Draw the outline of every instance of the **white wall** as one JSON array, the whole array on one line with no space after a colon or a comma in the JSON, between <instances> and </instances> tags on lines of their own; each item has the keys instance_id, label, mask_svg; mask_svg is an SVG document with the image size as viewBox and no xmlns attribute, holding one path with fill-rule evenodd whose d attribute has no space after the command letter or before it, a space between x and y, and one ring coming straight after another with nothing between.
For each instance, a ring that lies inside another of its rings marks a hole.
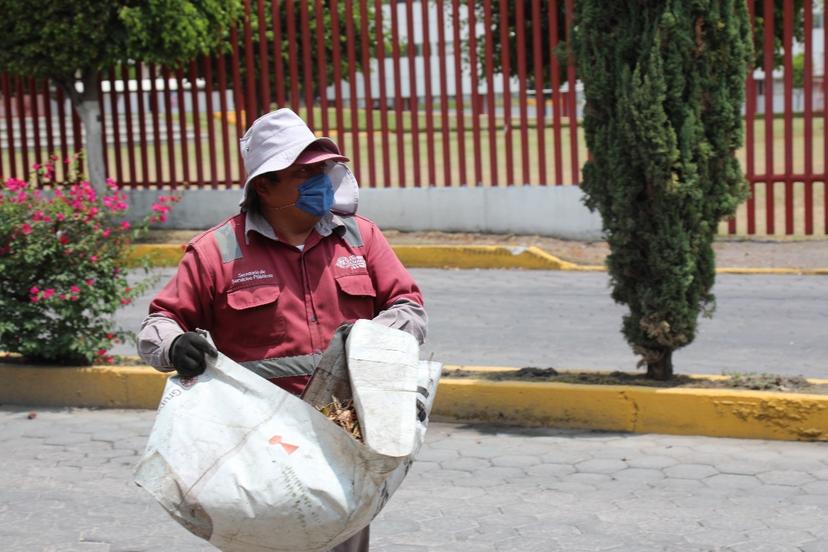
<instances>
[{"instance_id":1,"label":"white wall","mask_svg":"<svg viewBox=\"0 0 828 552\"><path fill-rule=\"evenodd\" d=\"M601 221L598 214L589 212L581 202L582 192L578 186L516 186L507 188L437 188L361 189L359 213L373 220L383 229L395 229L407 231L429 231L533 234L579 240L595 240L601 238ZM174 229L205 229L238 212L239 190L216 190L207 189L182 191L182 200L175 208L167 224L157 227ZM170 194L169 190L128 190L131 218L136 219L149 211L158 194Z\"/></svg>"}]
</instances>

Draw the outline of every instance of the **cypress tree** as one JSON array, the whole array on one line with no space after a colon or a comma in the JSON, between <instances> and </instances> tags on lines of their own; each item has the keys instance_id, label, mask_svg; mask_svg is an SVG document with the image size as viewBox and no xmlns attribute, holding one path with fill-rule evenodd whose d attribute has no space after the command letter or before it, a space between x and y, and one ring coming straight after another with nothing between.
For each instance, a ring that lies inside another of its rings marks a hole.
<instances>
[{"instance_id":1,"label":"cypress tree","mask_svg":"<svg viewBox=\"0 0 828 552\"><path fill-rule=\"evenodd\" d=\"M607 261L614 301L629 306L621 331L653 379L669 379L673 373L672 352L694 341L699 313L711 315L716 304L713 293L715 262L712 244L720 219L732 215L748 189L735 153L743 141L742 118L745 79L752 57L751 32L745 0L630 0L614 2L579 0L576 4L576 52L580 78L584 85L586 101L583 126L591 157L582 170L586 205L601 214L610 252Z\"/></svg>"}]
</instances>

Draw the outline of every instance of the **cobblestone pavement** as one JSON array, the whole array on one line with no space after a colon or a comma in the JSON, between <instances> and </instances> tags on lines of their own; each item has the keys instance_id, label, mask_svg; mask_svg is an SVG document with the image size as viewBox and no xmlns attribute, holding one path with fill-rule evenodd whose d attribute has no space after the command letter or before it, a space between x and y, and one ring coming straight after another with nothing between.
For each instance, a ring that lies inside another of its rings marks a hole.
<instances>
[{"instance_id":1,"label":"cobblestone pavement","mask_svg":"<svg viewBox=\"0 0 828 552\"><path fill-rule=\"evenodd\" d=\"M828 443L777 442L674 436L598 433L433 423L422 452L407 480L372 526L373 551L403 552L562 551L641 551L822 552L828 550ZM33 420L28 415L31 409L3 406L0 413L0 551L9 552L205 551L214 549L193 536L166 515L151 497L132 483L132 471L142 451L154 417L153 411L62 409L37 409Z\"/></svg>"}]
</instances>

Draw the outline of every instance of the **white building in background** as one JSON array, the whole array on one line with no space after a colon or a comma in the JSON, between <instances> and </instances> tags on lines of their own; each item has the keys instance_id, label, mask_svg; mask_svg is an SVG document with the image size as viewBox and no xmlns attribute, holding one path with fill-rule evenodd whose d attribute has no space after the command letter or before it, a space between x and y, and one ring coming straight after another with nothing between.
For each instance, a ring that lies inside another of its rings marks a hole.
<instances>
[{"instance_id":1,"label":"white building in background","mask_svg":"<svg viewBox=\"0 0 828 552\"><path fill-rule=\"evenodd\" d=\"M414 0L412 9L415 51L415 82L412 87L409 69L409 58L405 49L401 47L399 60L400 94L407 101L414 91L422 104L426 94L426 80L422 4L420 0ZM822 82L825 78L825 7L818 2L814 2L812 43L813 93L812 109L821 110L825 104ZM428 12L429 58L432 96L439 102L440 88L440 57L437 7L429 2ZM457 94L456 65L453 20L447 8L444 18L446 93L452 101ZM386 24L386 40L390 40L391 9L397 9L398 35L401 45L408 42L407 8L404 1L399 0L392 5L383 5L383 20ZM465 107L469 109L472 79L467 52L465 48L461 54L460 73ZM774 112L784 112L784 69L774 70ZM389 107L393 106L394 90L394 60L387 55L384 61L386 85L386 97ZM370 84L373 103L378 106L379 96L379 61L372 58ZM757 113L764 113L764 70L756 69L753 74L757 85ZM460 8L460 41L468 41L468 6L464 4ZM355 88L359 104L364 106L365 94L364 79L361 73L357 73ZM793 91L793 110L797 112L804 110L804 91L800 88ZM492 91L499 97L504 91L503 75L494 74ZM509 79L509 88L515 104L519 90L519 80L514 77ZM582 114L583 101L582 86L579 81L576 85L578 117ZM340 86L341 97L346 101L350 101L350 84L344 80ZM481 17L476 22L476 36L482 38L487 33ZM487 91L487 81L479 78L477 92L484 95ZM793 55L804 53L804 44L794 42ZM330 100L335 97L336 86L328 86L327 95ZM560 91L565 94L568 90L568 83L563 81ZM531 36L527 36L527 47L531 48ZM530 116L534 115L534 108L530 106ZM527 95L532 96L535 91L529 90ZM448 9L452 4L446 3Z\"/></svg>"}]
</instances>

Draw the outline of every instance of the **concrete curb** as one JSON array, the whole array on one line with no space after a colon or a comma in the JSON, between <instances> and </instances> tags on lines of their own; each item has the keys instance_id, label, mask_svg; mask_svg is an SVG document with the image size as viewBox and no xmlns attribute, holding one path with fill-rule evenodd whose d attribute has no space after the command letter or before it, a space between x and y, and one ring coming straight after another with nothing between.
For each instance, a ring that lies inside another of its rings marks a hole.
<instances>
[{"instance_id":1,"label":"concrete curb","mask_svg":"<svg viewBox=\"0 0 828 552\"><path fill-rule=\"evenodd\" d=\"M447 376L440 381L433 414L435 419L462 421L477 421L526 426L545 426L577 429L786 440L828 441L828 395L817 395L736 390L673 388L652 388L635 386L595 385L513 381L494 381L477 378L454 378ZM72 367L34 366L0 363L0 404L39 406L58 406L155 409L160 399L167 376L145 366L123 367ZM446 365L446 371L457 369L484 372L493 368Z\"/></svg>"},{"instance_id":2,"label":"concrete curb","mask_svg":"<svg viewBox=\"0 0 828 552\"><path fill-rule=\"evenodd\" d=\"M588 272L604 271L606 267L593 265L581 265L565 261L537 247L518 247L475 245L392 245L395 252L405 266L409 268L516 269L554 270ZM128 260L129 266L139 266L141 257L146 256L150 265L158 267L173 267L177 265L183 254L185 246L177 244L137 244L132 247ZM717 273L736 274L811 275L828 275L828 268L803 269L793 268L718 268Z\"/></svg>"}]
</instances>

